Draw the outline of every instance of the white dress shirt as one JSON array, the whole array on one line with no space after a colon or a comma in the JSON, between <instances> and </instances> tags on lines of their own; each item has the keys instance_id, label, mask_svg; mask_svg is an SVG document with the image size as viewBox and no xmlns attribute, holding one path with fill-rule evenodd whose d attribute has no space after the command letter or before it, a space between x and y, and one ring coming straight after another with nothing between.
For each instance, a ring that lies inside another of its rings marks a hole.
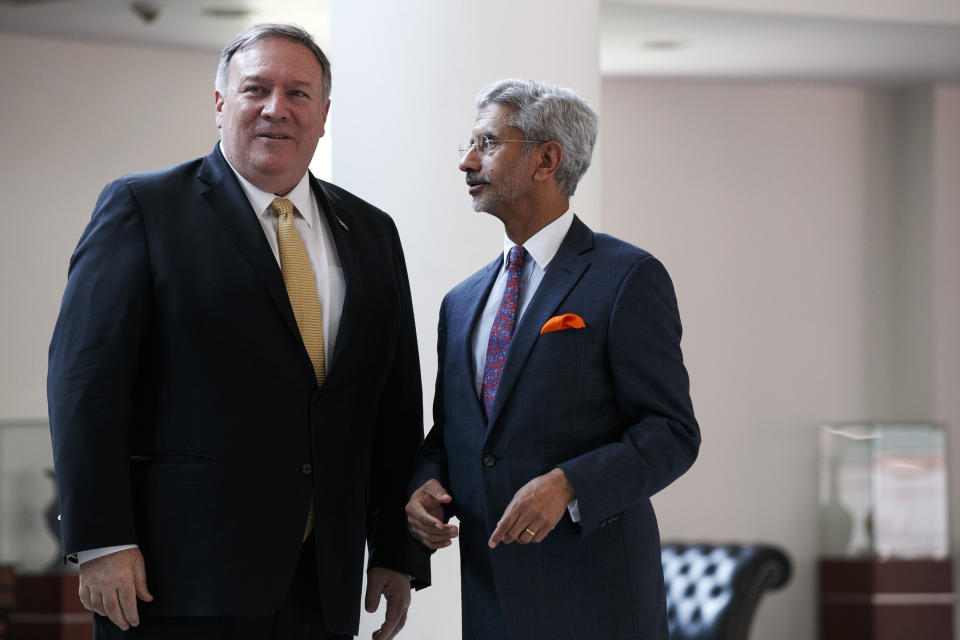
<instances>
[{"instance_id":1,"label":"white dress shirt","mask_svg":"<svg viewBox=\"0 0 960 640\"><path fill-rule=\"evenodd\" d=\"M338 254L325 216L321 214L321 209L310 186L309 173L305 173L296 186L284 196L295 205L295 226L303 242L314 272L322 311L326 370L329 370L340 322L345 294L345 281ZM269 206L276 196L258 188L244 178L230 165L262 227L267 241L279 266L280 260L277 233L278 216ZM138 545L128 544L81 551L76 554L78 564L115 552L136 547Z\"/></svg>"},{"instance_id":2,"label":"white dress shirt","mask_svg":"<svg viewBox=\"0 0 960 640\"><path fill-rule=\"evenodd\" d=\"M528 254L521 269L520 276L521 280L517 314L515 327L519 325L521 319L544 277L546 269L556 254L574 219L574 214L569 210L539 231L522 245ZM508 272L508 252L516 245L505 234L501 269L492 287L481 316L474 329L472 340L475 369L475 388L479 398L482 390L482 384L490 333L505 291ZM580 518L577 499L568 503L568 510L574 522L579 522Z\"/></svg>"},{"instance_id":3,"label":"white dress shirt","mask_svg":"<svg viewBox=\"0 0 960 640\"><path fill-rule=\"evenodd\" d=\"M521 269L521 279L516 326L518 325L545 274L546 269L558 250L572 223L575 215L568 209L566 212L532 236L523 245L528 255ZM508 273L507 257L510 250L516 245L504 234L504 248L501 269L491 290L482 314L474 330L472 340L475 363L475 386L478 396L480 395L490 333L502 300Z\"/></svg>"}]
</instances>

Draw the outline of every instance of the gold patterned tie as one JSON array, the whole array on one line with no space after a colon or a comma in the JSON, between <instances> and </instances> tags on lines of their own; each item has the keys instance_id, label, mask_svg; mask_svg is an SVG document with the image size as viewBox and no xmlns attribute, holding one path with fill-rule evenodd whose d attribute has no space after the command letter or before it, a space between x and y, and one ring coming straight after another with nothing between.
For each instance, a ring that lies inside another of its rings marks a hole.
<instances>
[{"instance_id":1,"label":"gold patterned tie","mask_svg":"<svg viewBox=\"0 0 960 640\"><path fill-rule=\"evenodd\" d=\"M314 369L317 382L321 386L325 379L325 363L322 315L314 272L301 238L294 224L294 206L290 200L278 197L271 202L270 208L278 214L277 232L282 275L288 295L303 342ZM304 541L314 528L314 511L312 493L304 535Z\"/></svg>"}]
</instances>

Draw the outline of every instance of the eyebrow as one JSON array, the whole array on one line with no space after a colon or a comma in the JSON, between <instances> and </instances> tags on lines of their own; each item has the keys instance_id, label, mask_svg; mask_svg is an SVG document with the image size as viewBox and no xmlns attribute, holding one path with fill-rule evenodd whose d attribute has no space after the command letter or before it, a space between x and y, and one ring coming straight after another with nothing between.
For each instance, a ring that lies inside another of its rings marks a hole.
<instances>
[{"instance_id":1,"label":"eyebrow","mask_svg":"<svg viewBox=\"0 0 960 640\"><path fill-rule=\"evenodd\" d=\"M248 83L250 82L263 83L267 81L266 77L256 74L251 75L247 75L240 78L240 84ZM313 83L302 80L295 80L283 84L301 87L310 87Z\"/></svg>"}]
</instances>

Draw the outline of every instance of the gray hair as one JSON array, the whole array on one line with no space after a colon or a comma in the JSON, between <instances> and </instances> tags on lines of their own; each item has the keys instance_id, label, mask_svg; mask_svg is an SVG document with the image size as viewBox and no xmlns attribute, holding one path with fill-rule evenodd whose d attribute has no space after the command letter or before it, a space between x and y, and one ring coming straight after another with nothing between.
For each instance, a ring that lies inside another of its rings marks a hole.
<instances>
[{"instance_id":1,"label":"gray hair","mask_svg":"<svg viewBox=\"0 0 960 640\"><path fill-rule=\"evenodd\" d=\"M504 79L488 85L477 95L477 108L482 109L492 104L503 104L514 108L514 112L506 119L506 124L521 131L525 139L537 142L556 141L563 150L562 162L555 175L558 183L567 196L572 196L578 183L590 165L598 130L598 119L595 112L586 100L573 90L547 83L523 79Z\"/></svg>"},{"instance_id":2,"label":"gray hair","mask_svg":"<svg viewBox=\"0 0 960 640\"><path fill-rule=\"evenodd\" d=\"M216 90L222 94L225 92L229 64L235 54L264 39L277 38L283 38L303 45L315 56L321 67L324 97L325 101L330 95L332 81L330 63L327 57L308 32L295 25L270 23L261 23L249 27L239 34L225 47L221 53L217 70L215 85Z\"/></svg>"}]
</instances>

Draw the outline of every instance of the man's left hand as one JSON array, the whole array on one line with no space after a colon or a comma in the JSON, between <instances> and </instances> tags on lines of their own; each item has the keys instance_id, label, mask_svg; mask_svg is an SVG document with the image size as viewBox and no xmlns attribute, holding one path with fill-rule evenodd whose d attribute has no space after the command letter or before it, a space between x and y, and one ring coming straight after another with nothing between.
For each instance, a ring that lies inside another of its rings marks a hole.
<instances>
[{"instance_id":1,"label":"man's left hand","mask_svg":"<svg viewBox=\"0 0 960 640\"><path fill-rule=\"evenodd\" d=\"M372 634L373 640L391 640L401 630L405 623L411 599L411 584L408 576L396 571L379 567L373 567L368 570L365 600L365 608L368 613L375 613L379 605L381 595L386 599L387 605L384 624Z\"/></svg>"},{"instance_id":2,"label":"man's left hand","mask_svg":"<svg viewBox=\"0 0 960 640\"><path fill-rule=\"evenodd\" d=\"M556 468L545 474L534 478L518 490L507 507L497 526L488 542L488 546L493 549L501 542L508 544L514 542L523 543L539 543L552 531L561 518L568 505L575 497L574 489L561 469Z\"/></svg>"}]
</instances>

